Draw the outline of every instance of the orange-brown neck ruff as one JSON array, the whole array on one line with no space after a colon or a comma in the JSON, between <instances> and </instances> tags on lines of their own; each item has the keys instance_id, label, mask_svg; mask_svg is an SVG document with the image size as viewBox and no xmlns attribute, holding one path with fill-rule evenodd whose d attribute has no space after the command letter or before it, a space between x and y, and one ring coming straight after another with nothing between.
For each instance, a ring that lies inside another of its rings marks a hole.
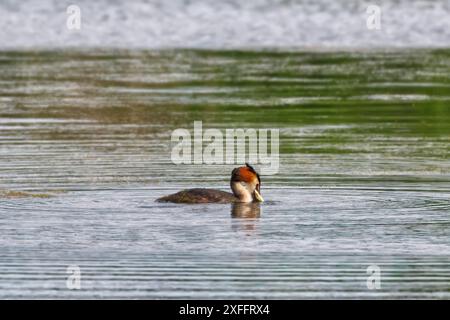
<instances>
[{"instance_id":1,"label":"orange-brown neck ruff","mask_svg":"<svg viewBox=\"0 0 450 320\"><path fill-rule=\"evenodd\" d=\"M238 174L241 180L247 183L253 183L257 178L256 174L253 172L247 167L241 167L240 169L239 167L239 172Z\"/></svg>"}]
</instances>

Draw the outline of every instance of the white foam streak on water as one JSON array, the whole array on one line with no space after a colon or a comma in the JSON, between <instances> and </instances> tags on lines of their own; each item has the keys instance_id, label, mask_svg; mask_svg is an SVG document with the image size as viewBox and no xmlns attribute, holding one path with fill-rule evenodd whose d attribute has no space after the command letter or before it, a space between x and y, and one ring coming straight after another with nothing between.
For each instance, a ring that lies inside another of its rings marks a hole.
<instances>
[{"instance_id":1,"label":"white foam streak on water","mask_svg":"<svg viewBox=\"0 0 450 320\"><path fill-rule=\"evenodd\" d=\"M80 7L82 15L82 27L80 32L66 29L66 8L73 2L50 0L10 1L0 2L0 48L97 47L144 48L189 47L204 48L261 47L406 47L450 46L450 3L445 0L427 1L387 0L375 1L382 8L381 31L367 30L366 21L366 9L373 1L342 0L332 1L321 0L309 1L260 0L244 1L233 0L219 1L210 0L194 1L182 0L166 1L160 0L140 1L134 0L123 2L78 0L75 4Z\"/></svg>"}]
</instances>

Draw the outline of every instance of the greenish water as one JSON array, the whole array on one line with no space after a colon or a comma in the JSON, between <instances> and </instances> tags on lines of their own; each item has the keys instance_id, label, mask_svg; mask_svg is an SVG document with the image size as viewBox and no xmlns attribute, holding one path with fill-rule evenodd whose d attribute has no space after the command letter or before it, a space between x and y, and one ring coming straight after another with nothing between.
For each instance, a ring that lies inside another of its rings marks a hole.
<instances>
[{"instance_id":1,"label":"greenish water","mask_svg":"<svg viewBox=\"0 0 450 320\"><path fill-rule=\"evenodd\" d=\"M418 50L338 52L220 51L98 51L0 52L0 298L48 297L205 298L449 298L450 286L450 142L450 50ZM280 132L280 173L262 177L262 194L267 201L255 212L237 212L228 205L178 205L155 203L156 198L186 187L212 187L227 190L230 172L235 165L174 165L170 158L170 135L175 128L192 130L194 121L203 120L203 128L278 128ZM82 291L66 289L66 268L70 263L81 266ZM373 263L381 267L381 290L368 290L366 268Z\"/></svg>"}]
</instances>

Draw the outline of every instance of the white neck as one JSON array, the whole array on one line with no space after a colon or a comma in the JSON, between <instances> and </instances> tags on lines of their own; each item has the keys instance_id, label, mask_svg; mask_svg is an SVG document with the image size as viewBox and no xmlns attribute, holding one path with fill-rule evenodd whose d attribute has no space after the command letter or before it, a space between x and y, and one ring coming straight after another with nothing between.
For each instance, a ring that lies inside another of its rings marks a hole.
<instances>
[{"instance_id":1,"label":"white neck","mask_svg":"<svg viewBox=\"0 0 450 320\"><path fill-rule=\"evenodd\" d=\"M232 182L231 184L231 188L233 192L234 195L238 198L240 202L252 202L253 200L252 194L250 192L245 186L238 182Z\"/></svg>"}]
</instances>

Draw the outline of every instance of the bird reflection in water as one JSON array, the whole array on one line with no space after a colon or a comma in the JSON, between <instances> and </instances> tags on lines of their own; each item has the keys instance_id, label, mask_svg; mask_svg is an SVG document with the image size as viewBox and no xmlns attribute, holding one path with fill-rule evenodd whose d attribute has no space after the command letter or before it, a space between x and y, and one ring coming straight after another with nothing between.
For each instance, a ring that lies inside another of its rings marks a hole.
<instances>
[{"instance_id":1,"label":"bird reflection in water","mask_svg":"<svg viewBox=\"0 0 450 320\"><path fill-rule=\"evenodd\" d=\"M234 220L232 224L232 229L236 231L242 230L247 231L254 231L256 226L257 220L260 216L261 212L260 203L254 202L250 203L233 203L231 207L231 216Z\"/></svg>"}]
</instances>

